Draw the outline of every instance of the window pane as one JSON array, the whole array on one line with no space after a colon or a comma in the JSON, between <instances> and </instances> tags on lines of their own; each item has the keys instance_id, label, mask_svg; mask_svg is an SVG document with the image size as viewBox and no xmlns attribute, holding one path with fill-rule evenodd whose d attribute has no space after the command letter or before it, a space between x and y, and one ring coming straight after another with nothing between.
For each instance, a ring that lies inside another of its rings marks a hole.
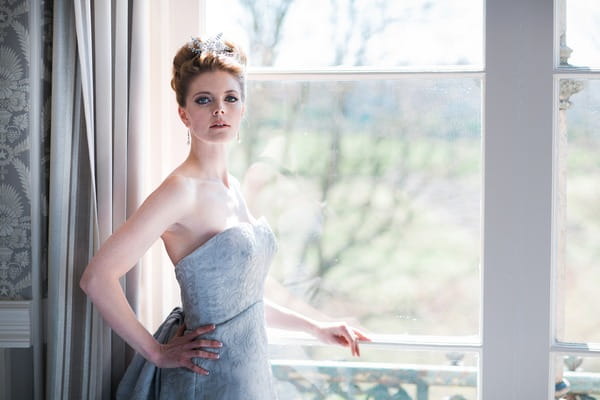
<instances>
[{"instance_id":1,"label":"window pane","mask_svg":"<svg viewBox=\"0 0 600 400\"><path fill-rule=\"evenodd\" d=\"M435 66L459 65L482 66L483 10L481 0L446 1L436 0L383 1L319 0L272 0L252 1L236 0L232 1L208 1L207 6L207 31L213 33L224 31L226 35L239 40L250 53L250 64L254 66L269 66L293 68L337 66L372 66L377 67L430 65Z\"/></svg>"},{"instance_id":2,"label":"window pane","mask_svg":"<svg viewBox=\"0 0 600 400\"><path fill-rule=\"evenodd\" d=\"M555 365L558 370L557 379L558 383L556 389L558 394L564 395L569 392L569 397L560 397L571 399L597 399L600 395L600 358L596 357L583 357L572 354L567 355L562 354L554 356Z\"/></svg>"},{"instance_id":3,"label":"window pane","mask_svg":"<svg viewBox=\"0 0 600 400\"><path fill-rule=\"evenodd\" d=\"M558 274L558 329L557 336L559 340L578 342L600 342L600 318L596 302L600 278L598 237L600 237L600 187L598 183L600 179L600 80L578 80L564 79L560 81L561 95L558 135L559 144L557 161L559 174L557 191L558 195L557 223L558 231L558 247L557 258Z\"/></svg>"},{"instance_id":4,"label":"window pane","mask_svg":"<svg viewBox=\"0 0 600 400\"><path fill-rule=\"evenodd\" d=\"M454 399L477 400L477 382L478 358L476 353L449 353L428 351L418 352L409 352L397 350L376 350L363 345L360 360L352 358L346 349L286 345L284 346L270 346L272 369L280 399L340 399L344 398L361 399Z\"/></svg>"},{"instance_id":5,"label":"window pane","mask_svg":"<svg viewBox=\"0 0 600 400\"><path fill-rule=\"evenodd\" d=\"M272 274L293 293L329 315L354 318L361 325L377 333L440 335L477 335L479 324L480 286L481 110L481 82L477 79L407 79L397 80L301 82L293 81L269 82L256 81L250 83L248 108L240 145L235 148L230 158L239 176L244 176L246 196L255 215L266 215L279 240L279 251L271 270Z\"/></svg>"},{"instance_id":6,"label":"window pane","mask_svg":"<svg viewBox=\"0 0 600 400\"><path fill-rule=\"evenodd\" d=\"M561 24L559 24L561 37L561 65L593 68L595 69L600 68L600 4L594 0L561 0L567 3L561 7Z\"/></svg>"}]
</instances>

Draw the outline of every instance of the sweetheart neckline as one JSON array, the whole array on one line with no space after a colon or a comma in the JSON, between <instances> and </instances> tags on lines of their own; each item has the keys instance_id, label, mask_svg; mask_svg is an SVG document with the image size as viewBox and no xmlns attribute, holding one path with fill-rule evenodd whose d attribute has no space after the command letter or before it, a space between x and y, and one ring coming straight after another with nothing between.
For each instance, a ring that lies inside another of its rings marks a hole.
<instances>
[{"instance_id":1,"label":"sweetheart neckline","mask_svg":"<svg viewBox=\"0 0 600 400\"><path fill-rule=\"evenodd\" d=\"M222 236L222 235L234 230L237 228L241 229L243 227L248 226L254 229L260 226L262 221L268 226L269 226L265 216L264 215L256 219L254 223L247 221L242 221L236 224L224 229L210 237L210 238L195 248L190 252L181 258L179 260L174 266L176 270L183 261L202 249L215 240L215 238Z\"/></svg>"}]
</instances>

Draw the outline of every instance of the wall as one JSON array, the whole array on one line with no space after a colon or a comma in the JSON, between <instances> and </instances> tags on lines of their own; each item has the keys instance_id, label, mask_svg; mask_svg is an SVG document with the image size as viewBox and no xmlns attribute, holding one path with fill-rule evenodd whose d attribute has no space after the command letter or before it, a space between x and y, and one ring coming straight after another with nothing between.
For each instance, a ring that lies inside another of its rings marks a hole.
<instances>
[{"instance_id":1,"label":"wall","mask_svg":"<svg viewBox=\"0 0 600 400\"><path fill-rule=\"evenodd\" d=\"M29 58L28 3L24 1L14 1L4 0L0 6L0 76L2 80L0 84L0 299L31 299L31 213L29 182Z\"/></svg>"},{"instance_id":2,"label":"wall","mask_svg":"<svg viewBox=\"0 0 600 400\"><path fill-rule=\"evenodd\" d=\"M49 110L50 104L51 16L52 2L35 0L0 0L0 301L29 300L35 299L32 277L38 275L42 278L37 287L45 291L46 250L41 249L41 257L34 274L32 266L32 213L42 214L42 226L33 227L33 232L39 232L41 243L46 243L47 214L46 210L47 198ZM19 349L0 349L0 399L20 398L25 399L33 398L33 352L31 347ZM36 55L31 52L31 34L39 35L43 41L41 76L32 77L31 57ZM31 6L42 12L43 23L30 30ZM36 85L42 96L42 105L32 105L30 96L32 85ZM31 172L41 171L42 190L32 189ZM32 142L42 149L40 156L31 153ZM37 197L33 204L42 204L42 210L32 210L32 195ZM32 121L40 115L42 120L32 125ZM32 132L31 126L38 128L39 132Z\"/></svg>"}]
</instances>

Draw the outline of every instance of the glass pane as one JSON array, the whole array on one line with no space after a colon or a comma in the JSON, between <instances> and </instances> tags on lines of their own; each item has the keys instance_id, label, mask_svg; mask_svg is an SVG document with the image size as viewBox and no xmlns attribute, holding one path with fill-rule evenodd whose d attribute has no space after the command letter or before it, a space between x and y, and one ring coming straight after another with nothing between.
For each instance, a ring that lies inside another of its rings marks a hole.
<instances>
[{"instance_id":1,"label":"glass pane","mask_svg":"<svg viewBox=\"0 0 600 400\"><path fill-rule=\"evenodd\" d=\"M271 270L272 275L292 294L308 302L327 315L352 319L364 327L377 333L439 335L478 335L480 298L480 207L482 171L481 148L481 82L477 78L460 79L429 79L305 82L250 82L248 108L239 146L234 147L230 159L238 176L242 177L247 198L253 213L267 217L279 240L279 251Z\"/></svg>"},{"instance_id":2,"label":"glass pane","mask_svg":"<svg viewBox=\"0 0 600 400\"><path fill-rule=\"evenodd\" d=\"M271 346L272 356L271 362L277 390L280 399L408 399L454 399L477 400L478 357L476 353L409 352L397 350L378 350L365 346L361 350L361 359L352 359L346 349L284 345L286 346Z\"/></svg>"},{"instance_id":3,"label":"glass pane","mask_svg":"<svg viewBox=\"0 0 600 400\"><path fill-rule=\"evenodd\" d=\"M586 399L591 400L600 398L600 358L596 357L582 357L577 355L571 354L566 355L562 354L556 354L554 358L556 381L556 391L557 395L561 395L560 399Z\"/></svg>"},{"instance_id":4,"label":"glass pane","mask_svg":"<svg viewBox=\"0 0 600 400\"><path fill-rule=\"evenodd\" d=\"M367 66L380 67L403 66L411 67L428 65L435 66L462 65L481 66L483 58L483 2L479 0L448 1L442 0L370 1L336 0L268 0L256 1L234 0L232 1L207 1L207 31L211 33L223 32L228 36L240 41L250 52L250 65L292 68L338 66Z\"/></svg>"},{"instance_id":5,"label":"glass pane","mask_svg":"<svg viewBox=\"0 0 600 400\"><path fill-rule=\"evenodd\" d=\"M560 42L561 46L561 65L566 66L586 67L595 69L600 68L600 4L595 0L562 0L558 3L565 2L561 6L561 18L559 26L561 38Z\"/></svg>"},{"instance_id":6,"label":"glass pane","mask_svg":"<svg viewBox=\"0 0 600 400\"><path fill-rule=\"evenodd\" d=\"M600 187L598 183L600 179L600 80L578 80L564 79L560 81L561 94L558 130L558 150L557 219L558 235L557 264L558 268L557 317L557 338L564 341L579 342L600 342L600 318L596 301L600 276L599 260L600 250L598 242L600 235Z\"/></svg>"}]
</instances>

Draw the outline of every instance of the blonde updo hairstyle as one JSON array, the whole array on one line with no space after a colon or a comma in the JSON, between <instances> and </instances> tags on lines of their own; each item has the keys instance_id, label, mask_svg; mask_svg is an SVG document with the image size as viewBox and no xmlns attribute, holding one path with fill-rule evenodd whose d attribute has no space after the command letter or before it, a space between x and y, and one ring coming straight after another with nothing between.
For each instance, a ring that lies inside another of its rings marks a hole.
<instances>
[{"instance_id":1,"label":"blonde updo hairstyle","mask_svg":"<svg viewBox=\"0 0 600 400\"><path fill-rule=\"evenodd\" d=\"M227 72L234 76L238 80L241 90L241 100L244 101L246 96L245 75L245 71L247 59L243 50L237 45L231 41L223 40L223 43L231 50L224 53L216 53L212 51L204 51L199 54L190 47L192 42L187 43L180 48L173 59L173 71L171 85L176 95L176 100L180 107L185 107L186 99L190 83L196 76L206 72L213 72L219 70ZM201 43L203 39L197 38Z\"/></svg>"}]
</instances>

